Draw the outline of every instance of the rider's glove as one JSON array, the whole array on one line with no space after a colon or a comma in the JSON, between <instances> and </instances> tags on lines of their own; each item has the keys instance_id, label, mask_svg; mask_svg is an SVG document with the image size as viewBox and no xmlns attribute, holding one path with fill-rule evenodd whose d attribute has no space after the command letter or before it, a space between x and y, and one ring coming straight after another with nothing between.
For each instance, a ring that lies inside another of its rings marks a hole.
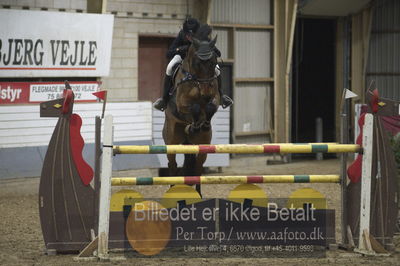
<instances>
[{"instance_id":1,"label":"rider's glove","mask_svg":"<svg viewBox=\"0 0 400 266\"><path fill-rule=\"evenodd\" d=\"M184 45L182 46L181 46L177 48L176 47L176 51L179 55L183 56L186 55L187 49L188 49L188 45Z\"/></svg>"}]
</instances>

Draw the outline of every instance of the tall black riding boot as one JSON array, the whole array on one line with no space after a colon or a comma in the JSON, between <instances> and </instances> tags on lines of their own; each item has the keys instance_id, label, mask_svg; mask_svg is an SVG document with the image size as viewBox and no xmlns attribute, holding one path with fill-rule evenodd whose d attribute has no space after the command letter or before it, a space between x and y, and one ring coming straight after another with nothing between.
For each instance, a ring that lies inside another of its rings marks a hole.
<instances>
[{"instance_id":1,"label":"tall black riding boot","mask_svg":"<svg viewBox=\"0 0 400 266\"><path fill-rule=\"evenodd\" d=\"M172 81L172 77L167 75L166 75L164 79L163 94L162 98L157 99L156 101L153 105L154 108L160 110L160 111L164 111L167 107L167 106L169 99L169 92L172 85L171 83Z\"/></svg>"},{"instance_id":2,"label":"tall black riding boot","mask_svg":"<svg viewBox=\"0 0 400 266\"><path fill-rule=\"evenodd\" d=\"M232 105L233 104L233 100L228 96L223 94L222 89L222 84L221 75L218 75L217 77L218 85L218 89L220 96L221 100L221 104L224 109Z\"/></svg>"}]
</instances>

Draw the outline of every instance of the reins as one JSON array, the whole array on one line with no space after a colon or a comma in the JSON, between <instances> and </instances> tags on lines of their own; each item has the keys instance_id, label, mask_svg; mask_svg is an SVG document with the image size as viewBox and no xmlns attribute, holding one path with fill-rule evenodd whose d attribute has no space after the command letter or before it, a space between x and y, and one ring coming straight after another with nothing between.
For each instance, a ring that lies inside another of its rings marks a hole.
<instances>
[{"instance_id":1,"label":"reins","mask_svg":"<svg viewBox=\"0 0 400 266\"><path fill-rule=\"evenodd\" d=\"M215 75L209 78L197 78L196 75L192 74L184 69L182 65L181 68L181 70L184 75L184 77L177 83L176 87L180 86L183 83L192 81L193 82L197 83L197 87L201 86L199 85L205 83L209 83L218 78L217 77L216 75Z\"/></svg>"}]
</instances>

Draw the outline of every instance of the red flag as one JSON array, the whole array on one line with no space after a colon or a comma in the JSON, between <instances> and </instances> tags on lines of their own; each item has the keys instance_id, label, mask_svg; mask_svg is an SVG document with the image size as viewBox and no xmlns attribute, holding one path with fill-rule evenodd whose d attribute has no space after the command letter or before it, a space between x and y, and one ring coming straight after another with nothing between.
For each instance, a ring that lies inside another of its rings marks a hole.
<instances>
[{"instance_id":1,"label":"red flag","mask_svg":"<svg viewBox=\"0 0 400 266\"><path fill-rule=\"evenodd\" d=\"M374 89L373 94L373 98L372 96L371 102L370 104L372 108L372 112L375 113L377 113L379 108L379 104L378 106L379 100L379 94L377 89Z\"/></svg>"},{"instance_id":2,"label":"red flag","mask_svg":"<svg viewBox=\"0 0 400 266\"><path fill-rule=\"evenodd\" d=\"M103 101L102 115L101 118L104 118L105 109L107 100L107 90L103 90L101 91L100 91L93 93L92 94L100 99L104 100Z\"/></svg>"},{"instance_id":3,"label":"red flag","mask_svg":"<svg viewBox=\"0 0 400 266\"><path fill-rule=\"evenodd\" d=\"M107 90L103 90L101 91L100 91L92 93L94 95L100 99L105 100L106 100L107 96Z\"/></svg>"}]
</instances>

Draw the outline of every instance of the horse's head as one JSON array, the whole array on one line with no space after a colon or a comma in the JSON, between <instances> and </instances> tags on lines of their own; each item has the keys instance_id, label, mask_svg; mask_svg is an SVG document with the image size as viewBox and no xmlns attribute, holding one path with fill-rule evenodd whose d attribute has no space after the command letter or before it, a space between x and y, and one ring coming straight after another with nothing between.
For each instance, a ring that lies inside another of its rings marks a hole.
<instances>
[{"instance_id":1,"label":"horse's head","mask_svg":"<svg viewBox=\"0 0 400 266\"><path fill-rule=\"evenodd\" d=\"M217 37L210 41L208 39L204 40L200 40L194 37L192 40L192 44L189 50L190 64L189 62L191 71L196 77L200 91L201 97L208 101L213 99L217 93L217 85L215 73L215 68L217 64L217 57L215 51L214 53Z\"/></svg>"},{"instance_id":2,"label":"horse's head","mask_svg":"<svg viewBox=\"0 0 400 266\"><path fill-rule=\"evenodd\" d=\"M217 39L217 35L212 41L204 40L200 40L194 37L193 36L192 43L192 54L191 67L196 73L199 78L208 78L213 76L215 72L215 67L217 63L217 57L214 51Z\"/></svg>"}]
</instances>

